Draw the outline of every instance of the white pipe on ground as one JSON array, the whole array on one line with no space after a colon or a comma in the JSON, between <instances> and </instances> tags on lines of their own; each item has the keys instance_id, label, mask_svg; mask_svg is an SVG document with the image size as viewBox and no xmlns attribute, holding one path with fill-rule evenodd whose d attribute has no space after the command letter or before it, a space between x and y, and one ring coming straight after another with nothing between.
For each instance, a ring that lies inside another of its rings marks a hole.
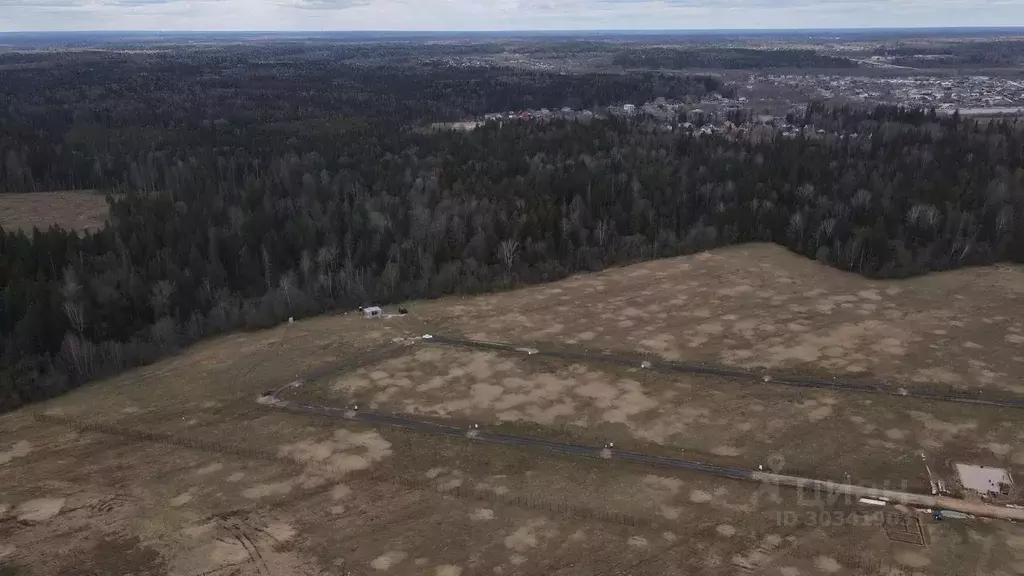
<instances>
[{"instance_id":1,"label":"white pipe on ground","mask_svg":"<svg viewBox=\"0 0 1024 576\"><path fill-rule=\"evenodd\" d=\"M991 504L971 502L961 499L942 496L926 495L874 488L763 472L753 471L750 478L760 482L829 494L837 494L874 499L885 500L918 507L958 511L976 516L1020 521L1024 521L1024 509L996 506Z\"/></svg>"}]
</instances>

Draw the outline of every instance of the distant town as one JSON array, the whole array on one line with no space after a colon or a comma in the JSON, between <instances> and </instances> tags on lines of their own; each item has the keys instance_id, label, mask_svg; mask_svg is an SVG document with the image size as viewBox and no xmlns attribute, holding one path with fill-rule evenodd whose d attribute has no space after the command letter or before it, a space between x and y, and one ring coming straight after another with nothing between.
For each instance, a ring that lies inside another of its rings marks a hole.
<instances>
[{"instance_id":1,"label":"distant town","mask_svg":"<svg viewBox=\"0 0 1024 576\"><path fill-rule=\"evenodd\" d=\"M767 87L792 89L811 97L826 98L840 97L854 101L895 104L910 107L936 108L948 112L960 110L961 114L1012 113L1024 109L1024 81L1017 81L1004 78L984 76L961 76L947 77L925 76L895 77L875 77L828 75L797 75L753 74L745 86L745 93L756 93Z\"/></svg>"},{"instance_id":2,"label":"distant town","mask_svg":"<svg viewBox=\"0 0 1024 576\"><path fill-rule=\"evenodd\" d=\"M938 114L991 115L1024 114L1024 84L1004 79L979 76L951 78L919 77L897 78L880 78L802 75L778 75L765 74L751 76L743 91L750 94L756 93L761 83L813 92L813 97L820 99L837 98L868 104L891 104L914 108L935 109ZM827 131L805 126L797 126L792 120L803 117L807 103L784 100L773 102L772 113L758 113L752 105L752 98L745 96L729 98L713 94L697 102L686 103L669 101L664 98L641 104L627 103L591 109L529 109L485 114L481 119L433 124L438 129L472 130L488 122L521 121L547 121L556 119L585 120L596 118L641 116L657 121L660 128L666 131L683 130L698 137L717 133L746 134L759 126L772 128L770 133L785 137L822 137ZM858 134L847 134L853 139Z\"/></svg>"}]
</instances>

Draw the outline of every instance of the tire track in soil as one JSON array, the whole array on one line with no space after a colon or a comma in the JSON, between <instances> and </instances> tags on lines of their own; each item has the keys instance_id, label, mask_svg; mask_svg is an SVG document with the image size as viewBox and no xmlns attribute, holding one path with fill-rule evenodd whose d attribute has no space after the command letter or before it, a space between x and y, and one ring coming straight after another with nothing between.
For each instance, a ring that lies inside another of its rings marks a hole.
<instances>
[{"instance_id":1,"label":"tire track in soil","mask_svg":"<svg viewBox=\"0 0 1024 576\"><path fill-rule=\"evenodd\" d=\"M190 575L191 576L239 576L241 570L239 567L246 565L246 561L241 563L231 564L208 570ZM232 572L224 572L228 570Z\"/></svg>"},{"instance_id":2,"label":"tire track in soil","mask_svg":"<svg viewBox=\"0 0 1024 576\"><path fill-rule=\"evenodd\" d=\"M254 566L259 576L274 576L270 570L257 545L248 533L251 528L248 524L233 518L224 520L219 523L219 527L231 535L235 543L242 546L249 558L249 562ZM224 542L230 545L230 542Z\"/></svg>"}]
</instances>

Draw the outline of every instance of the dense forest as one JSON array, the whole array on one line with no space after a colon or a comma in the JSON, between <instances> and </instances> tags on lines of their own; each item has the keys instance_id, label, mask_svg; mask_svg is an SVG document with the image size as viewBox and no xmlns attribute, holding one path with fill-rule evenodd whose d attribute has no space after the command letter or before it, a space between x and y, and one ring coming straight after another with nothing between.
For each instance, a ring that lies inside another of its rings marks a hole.
<instances>
[{"instance_id":1,"label":"dense forest","mask_svg":"<svg viewBox=\"0 0 1024 576\"><path fill-rule=\"evenodd\" d=\"M408 145L401 133L411 126L503 111L546 107L584 109L612 103L643 102L656 97L693 101L713 92L729 92L719 78L643 75L585 74L575 76L496 68L454 68L433 65L401 66L406 50L391 46L378 50L383 57L396 57L380 65L352 65L344 59L354 49L346 45L310 50L302 46L256 46L222 49L186 49L144 55L103 52L76 54L11 54L0 59L0 160L0 192L92 188L150 188L162 180L162 168L188 158L217 158L237 152L268 161L286 150L298 154L315 151L337 163L339 150L350 142L362 143L349 152L368 158L359 162L370 174L379 151L398 153Z\"/></svg>"},{"instance_id":2,"label":"dense forest","mask_svg":"<svg viewBox=\"0 0 1024 576\"><path fill-rule=\"evenodd\" d=\"M630 68L659 69L746 69L755 70L777 68L854 68L858 65L850 59L820 54L812 50L796 49L762 50L742 48L677 48L644 47L623 50L615 54L612 61L617 65Z\"/></svg>"},{"instance_id":3,"label":"dense forest","mask_svg":"<svg viewBox=\"0 0 1024 576\"><path fill-rule=\"evenodd\" d=\"M994 40L992 41L966 42L946 44L940 43L931 43L899 44L882 46L874 50L875 55L892 56L894 64L918 68L983 67L997 67L1008 68L1019 67L1024 61L1024 40Z\"/></svg>"},{"instance_id":4,"label":"dense forest","mask_svg":"<svg viewBox=\"0 0 1024 576\"><path fill-rule=\"evenodd\" d=\"M213 333L270 326L286 318L347 307L486 290L552 280L577 272L749 241L772 241L827 264L871 276L896 277L1003 260L1024 261L1024 127L1012 121L983 123L916 110L832 108L816 103L788 120L802 128L794 137L765 124L748 130L733 126L699 137L684 128L684 118L669 123L642 115L492 122L470 132L421 130L431 122L528 107L583 108L653 100L692 101L729 88L716 78L642 75L563 74L439 66L357 65L331 57L331 48L262 47L183 49L149 54L83 53L0 57L1 191L97 187L110 192L110 224L98 231L80 234L54 228L26 233L0 231L0 409L10 409L158 357Z\"/></svg>"}]
</instances>

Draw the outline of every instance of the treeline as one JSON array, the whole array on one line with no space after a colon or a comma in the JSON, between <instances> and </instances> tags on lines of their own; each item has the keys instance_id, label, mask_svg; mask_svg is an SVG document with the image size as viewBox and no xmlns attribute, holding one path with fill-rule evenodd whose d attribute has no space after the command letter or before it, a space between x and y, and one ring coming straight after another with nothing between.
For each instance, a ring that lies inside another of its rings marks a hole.
<instances>
[{"instance_id":1,"label":"treeline","mask_svg":"<svg viewBox=\"0 0 1024 576\"><path fill-rule=\"evenodd\" d=\"M8 409L154 359L205 336L235 329L267 327L286 318L368 303L385 303L553 280L577 272L750 241L772 241L827 264L871 276L892 277L1024 257L1024 130L1010 121L984 123L896 108L834 109L818 104L791 120L806 127L798 137L730 130L698 138L669 123L637 117L570 121L490 123L472 132L425 133L400 123L388 98L367 99L361 116L323 129L319 121L302 121L304 94L279 88L272 77L247 90L231 92L243 112L260 91L294 99L295 117L268 129L265 121L234 116L204 144L200 133L174 128L205 119L186 94L145 116L145 138L129 148L134 127L112 124L84 139L93 150L119 150L110 160L126 172L109 174L120 194L112 198L109 226L81 235L57 229L26 234L0 231L0 409ZM437 88L438 102L414 90L404 96L430 110L460 102L479 102L480 96L456 94L470 79L458 70L429 69L416 73L454 86ZM566 76L567 94L596 94L606 86L643 86L645 76L610 85L591 77ZM548 76L524 75L514 87L520 98L544 97ZM347 86L338 102L360 93L353 78L334 78ZM270 105L264 117L290 118L288 108ZM160 131L152 118L164 118L168 127ZM11 110L32 109L20 100ZM388 74L376 69L359 78Z\"/></svg>"},{"instance_id":2,"label":"treeline","mask_svg":"<svg viewBox=\"0 0 1024 576\"><path fill-rule=\"evenodd\" d=\"M899 65L922 68L938 68L954 66L985 67L1019 67L1024 60L1024 40L1000 40L996 41L982 41L951 44L923 45L908 45L900 44L875 48L875 55L893 56L893 62Z\"/></svg>"},{"instance_id":3,"label":"treeline","mask_svg":"<svg viewBox=\"0 0 1024 576\"><path fill-rule=\"evenodd\" d=\"M508 51L520 54L538 55L571 56L616 52L622 49L619 42L615 42L603 40L573 40L571 41L545 42L527 42L509 45Z\"/></svg>"},{"instance_id":4,"label":"treeline","mask_svg":"<svg viewBox=\"0 0 1024 576\"><path fill-rule=\"evenodd\" d=\"M791 49L765 50L738 48L718 48L696 49L643 47L636 49L626 49L614 55L613 64L630 68L659 69L753 69L786 68L854 68L858 65L850 59L820 54L811 50Z\"/></svg>"}]
</instances>

